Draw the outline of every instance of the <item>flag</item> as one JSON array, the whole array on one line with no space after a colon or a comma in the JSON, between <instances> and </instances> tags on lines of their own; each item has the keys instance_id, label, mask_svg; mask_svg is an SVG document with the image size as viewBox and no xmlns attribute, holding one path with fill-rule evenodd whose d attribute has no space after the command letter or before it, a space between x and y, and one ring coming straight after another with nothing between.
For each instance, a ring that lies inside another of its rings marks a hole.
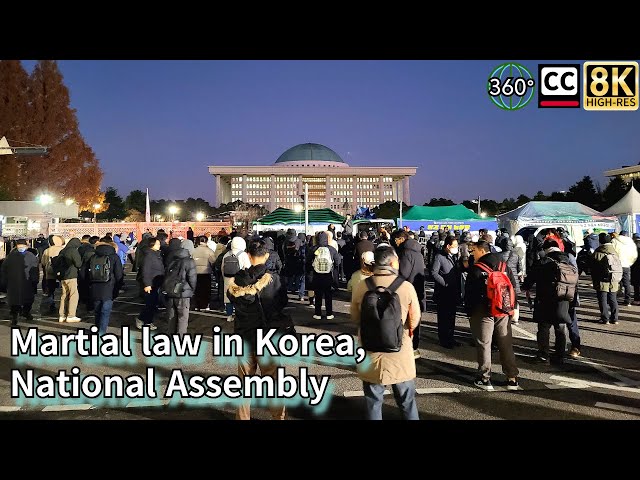
<instances>
[{"instance_id":1,"label":"flag","mask_svg":"<svg viewBox=\"0 0 640 480\"><path fill-rule=\"evenodd\" d=\"M146 223L150 223L151 219L150 212L150 205L148 187L146 190L146 206L145 221Z\"/></svg>"}]
</instances>

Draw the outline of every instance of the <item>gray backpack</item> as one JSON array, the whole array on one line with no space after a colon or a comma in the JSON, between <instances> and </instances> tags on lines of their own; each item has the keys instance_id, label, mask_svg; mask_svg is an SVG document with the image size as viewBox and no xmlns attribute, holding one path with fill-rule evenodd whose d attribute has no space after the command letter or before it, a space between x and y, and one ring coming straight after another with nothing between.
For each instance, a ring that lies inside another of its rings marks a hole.
<instances>
[{"instance_id":1,"label":"gray backpack","mask_svg":"<svg viewBox=\"0 0 640 480\"><path fill-rule=\"evenodd\" d=\"M605 263L606 272L608 276L608 280L612 283L621 283L623 275L623 271L621 263L619 258L617 254L608 254L604 257Z\"/></svg>"}]
</instances>

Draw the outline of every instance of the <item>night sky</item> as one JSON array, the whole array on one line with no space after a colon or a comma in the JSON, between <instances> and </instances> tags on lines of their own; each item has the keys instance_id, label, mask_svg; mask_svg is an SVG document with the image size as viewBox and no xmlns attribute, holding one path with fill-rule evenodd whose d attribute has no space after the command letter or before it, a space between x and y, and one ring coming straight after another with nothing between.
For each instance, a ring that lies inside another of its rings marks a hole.
<instances>
[{"instance_id":1,"label":"night sky","mask_svg":"<svg viewBox=\"0 0 640 480\"><path fill-rule=\"evenodd\" d=\"M299 143L316 142L330 147L352 166L418 166L417 175L411 179L411 203L420 205L433 197L444 197L459 201L479 196L497 200L527 194L565 190L586 174L605 186L604 170L640 162L640 112L592 112L581 109L538 109L535 99L521 111L503 111L492 104L485 90L489 73L499 64L511 61L521 63L537 76L537 63L583 63L579 61L524 61L505 59L494 61L58 61L84 136L95 152L105 173L103 187L115 186L123 197L132 189L149 187L151 199L199 197L214 201L214 182L206 167L210 165L271 165L284 150ZM23 62L30 72L35 61Z\"/></svg>"}]
</instances>

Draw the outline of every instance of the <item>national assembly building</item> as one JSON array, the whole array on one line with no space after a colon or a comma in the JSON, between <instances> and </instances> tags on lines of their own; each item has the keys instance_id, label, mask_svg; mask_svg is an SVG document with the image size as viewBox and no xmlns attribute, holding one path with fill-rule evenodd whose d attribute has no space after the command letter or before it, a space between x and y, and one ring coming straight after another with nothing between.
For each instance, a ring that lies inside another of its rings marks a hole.
<instances>
[{"instance_id":1,"label":"national assembly building","mask_svg":"<svg viewBox=\"0 0 640 480\"><path fill-rule=\"evenodd\" d=\"M340 214L353 213L358 206L372 208L387 201L403 199L404 203L410 205L410 191L409 180L416 172L416 167L393 166L383 167L349 166L341 157L328 147L314 143L306 143L292 147L280 155L273 165L263 166L209 166L209 173L215 177L216 197L216 206L240 200L245 203L262 205L272 211L279 207L294 209L296 205L302 203L301 196L304 192L304 184L308 185L308 209L330 208Z\"/></svg>"}]
</instances>

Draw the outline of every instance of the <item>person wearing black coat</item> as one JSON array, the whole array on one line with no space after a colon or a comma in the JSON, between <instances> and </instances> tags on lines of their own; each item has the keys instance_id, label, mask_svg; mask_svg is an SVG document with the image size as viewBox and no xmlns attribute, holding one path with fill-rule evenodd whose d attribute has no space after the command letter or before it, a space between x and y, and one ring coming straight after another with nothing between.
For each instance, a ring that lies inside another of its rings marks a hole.
<instances>
[{"instance_id":1,"label":"person wearing black coat","mask_svg":"<svg viewBox=\"0 0 640 480\"><path fill-rule=\"evenodd\" d=\"M514 279L513 288L517 296L521 293L520 278L522 275L520 257L514 249L514 246L509 237L503 235L503 239L501 243L501 248L504 250L498 254L511 272ZM519 322L519 305L516 298L516 307L513 315L511 318L511 323L517 325Z\"/></svg>"},{"instance_id":2,"label":"person wearing black coat","mask_svg":"<svg viewBox=\"0 0 640 480\"><path fill-rule=\"evenodd\" d=\"M359 269L361 255L367 251L375 252L375 246L373 242L368 239L368 235L366 231L362 230L358 235L358 239L355 244L355 248L353 258Z\"/></svg>"},{"instance_id":3,"label":"person wearing black coat","mask_svg":"<svg viewBox=\"0 0 640 480\"><path fill-rule=\"evenodd\" d=\"M239 378L255 375L259 366L261 376L267 376L276 377L279 365L277 361L270 360L257 355L257 330L275 328L283 333L294 325L291 318L282 311L288 302L286 286L281 280L278 274L268 272L265 263L269 255L263 241L249 243L247 251L251 264L250 268L239 271L230 281L227 296L230 302L234 305L235 313L234 332L242 337L246 351L244 357L238 357ZM250 420L250 399L238 406L236 420ZM280 420L285 418L286 413L284 405L273 404L270 408L272 418Z\"/></svg>"},{"instance_id":4,"label":"person wearing black coat","mask_svg":"<svg viewBox=\"0 0 640 480\"><path fill-rule=\"evenodd\" d=\"M265 245L269 252L269 256L266 264L268 272L280 274L283 267L283 264L280 258L275 249L275 246L272 238L266 235L263 239Z\"/></svg>"},{"instance_id":5,"label":"person wearing black coat","mask_svg":"<svg viewBox=\"0 0 640 480\"><path fill-rule=\"evenodd\" d=\"M567 334L567 325L572 323L570 312L570 302L566 300L558 300L555 289L555 280L557 268L554 262L572 264L567 253L561 252L556 241L549 239L544 242L543 247L544 254L539 261L532 269L527 271L527 276L522 287L525 291L529 301L531 288L536 285L536 297L534 303L534 309L533 320L538 323L537 339L538 345L538 352L536 360L544 364L549 360L550 340L550 329L553 324L555 335L555 350L551 360L555 363L563 363L565 354Z\"/></svg>"},{"instance_id":6,"label":"person wearing black coat","mask_svg":"<svg viewBox=\"0 0 640 480\"><path fill-rule=\"evenodd\" d=\"M139 329L146 325L152 330L158 329L153 322L156 311L157 312L159 300L159 291L163 282L165 270L160 249L160 241L151 236L148 240L148 246L144 249L144 259L141 270L143 289L145 297L145 306L136 321L136 327Z\"/></svg>"},{"instance_id":7,"label":"person wearing black coat","mask_svg":"<svg viewBox=\"0 0 640 480\"><path fill-rule=\"evenodd\" d=\"M332 307L332 290L335 281L334 276L334 272L340 262L340 257L336 249L328 244L328 237L327 232L321 231L316 236L317 240L316 245L308 249L306 264L306 270L310 276L310 290L314 290L315 300L315 312L314 319L321 319L321 315L322 299L325 298L327 319L330 320L334 318ZM313 270L313 261L316 255L316 251L321 247L325 247L329 249L333 265L332 273L318 273Z\"/></svg>"},{"instance_id":8,"label":"person wearing black coat","mask_svg":"<svg viewBox=\"0 0 640 480\"><path fill-rule=\"evenodd\" d=\"M10 307L11 321L11 325L17 325L17 320L19 314L28 320L32 320L31 310L39 277L38 264L37 256L27 250L28 246L26 240L21 239L16 241L16 247L11 251L2 264L0 271L0 284L7 293L7 301Z\"/></svg>"},{"instance_id":9,"label":"person wearing black coat","mask_svg":"<svg viewBox=\"0 0 640 480\"><path fill-rule=\"evenodd\" d=\"M163 257L163 261L165 268L169 266L173 260L176 252L182 249L182 241L177 238L172 238L169 242L167 247L164 251L161 245L161 252Z\"/></svg>"},{"instance_id":10,"label":"person wearing black coat","mask_svg":"<svg viewBox=\"0 0 640 480\"><path fill-rule=\"evenodd\" d=\"M167 314L168 334L172 335L176 333L182 336L187 333L190 303L190 299L194 294L197 283L197 274L195 262L191 257L187 249L181 248L182 249L172 251L172 260L168 265L165 272L165 278L170 278L170 269L176 268L178 275L175 280L183 285L179 292L171 291L164 292L167 298Z\"/></svg>"},{"instance_id":11,"label":"person wearing black coat","mask_svg":"<svg viewBox=\"0 0 640 480\"><path fill-rule=\"evenodd\" d=\"M49 247L49 243L42 233L40 233L33 243L33 247L38 251L38 258L41 258L44 251L45 250Z\"/></svg>"},{"instance_id":12,"label":"person wearing black coat","mask_svg":"<svg viewBox=\"0 0 640 480\"><path fill-rule=\"evenodd\" d=\"M91 268L84 268L79 272L79 277L85 277L89 287L89 294L94 306L95 324L98 328L98 332L101 336L106 333L109 324L113 301L117 296L124 279L123 267L114 247L108 243L98 242L95 248L95 254L91 257L108 257L110 265L110 277L108 282L97 282L92 280L89 272ZM89 259L88 266L92 262Z\"/></svg>"},{"instance_id":13,"label":"person wearing black coat","mask_svg":"<svg viewBox=\"0 0 640 480\"><path fill-rule=\"evenodd\" d=\"M457 306L460 300L461 290L461 276L458 258L458 243L454 237L446 237L442 251L435 258L431 270L431 274L434 279L434 301L437 305L437 319L439 343L445 348L451 349L462 344L454 340L454 332Z\"/></svg>"},{"instance_id":14,"label":"person wearing black coat","mask_svg":"<svg viewBox=\"0 0 640 480\"><path fill-rule=\"evenodd\" d=\"M405 231L399 231L394 239L399 260L399 275L406 279L408 282L412 283L416 291L420 306L420 312L426 311L425 294L425 263L423 255L421 253L421 247L420 243L413 239L409 238L409 234ZM419 354L420 325L414 331L412 336L414 355L416 358Z\"/></svg>"}]
</instances>

